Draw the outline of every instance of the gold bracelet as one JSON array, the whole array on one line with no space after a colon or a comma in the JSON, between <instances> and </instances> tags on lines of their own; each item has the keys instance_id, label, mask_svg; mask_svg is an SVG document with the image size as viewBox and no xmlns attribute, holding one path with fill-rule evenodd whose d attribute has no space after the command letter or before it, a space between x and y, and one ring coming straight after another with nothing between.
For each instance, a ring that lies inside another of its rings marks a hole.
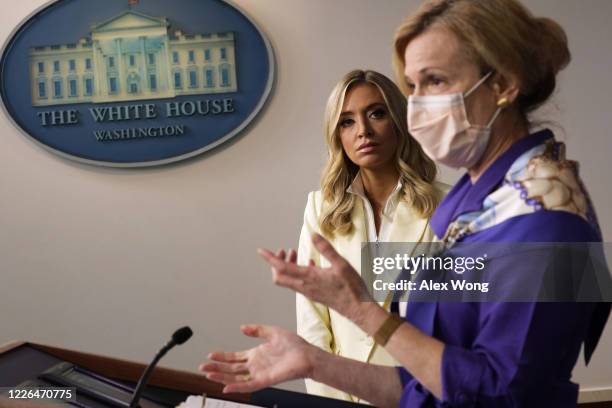
<instances>
[{"instance_id":1,"label":"gold bracelet","mask_svg":"<svg viewBox=\"0 0 612 408\"><path fill-rule=\"evenodd\" d=\"M391 313L376 332L373 337L375 342L381 346L385 346L393 334L404 322L402 318L395 314Z\"/></svg>"}]
</instances>

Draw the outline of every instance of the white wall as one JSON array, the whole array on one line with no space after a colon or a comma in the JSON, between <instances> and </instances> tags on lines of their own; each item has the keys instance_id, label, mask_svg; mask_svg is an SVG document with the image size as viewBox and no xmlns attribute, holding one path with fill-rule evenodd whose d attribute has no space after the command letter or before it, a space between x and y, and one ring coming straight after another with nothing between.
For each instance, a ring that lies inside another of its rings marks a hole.
<instances>
[{"instance_id":1,"label":"white wall","mask_svg":"<svg viewBox=\"0 0 612 408\"><path fill-rule=\"evenodd\" d=\"M147 362L177 326L189 323L197 334L188 344L172 352L164 361L165 365L193 371L211 349L240 349L254 343L239 335L238 326L246 322L272 323L291 328L295 326L293 293L272 286L268 270L255 253L257 246L282 247L296 245L307 192L316 188L325 153L321 131L323 105L332 86L344 72L360 66L390 74L391 41L395 27L418 3L414 0L260 0L236 2L267 31L278 57L278 80L272 100L256 124L237 140L199 158L175 165L145 170L112 170L75 164L47 153L20 134L3 115L0 119L1 148L0 153L0 272L0 344L15 339L24 339ZM556 109L547 110L566 130L569 155L580 161L583 178L591 191L606 238L612 238L611 175L609 122L612 88L609 75L612 58L610 46L612 3L606 0L528 0L533 10L559 20L567 30L575 59L563 76ZM612 325L610 323L589 369L577 366L575 379L586 387L612 387ZM0 41L4 41L15 26L45 0L22 0L15 2L4 0L0 21ZM443 181L456 181L456 173L443 171Z\"/></svg>"}]
</instances>

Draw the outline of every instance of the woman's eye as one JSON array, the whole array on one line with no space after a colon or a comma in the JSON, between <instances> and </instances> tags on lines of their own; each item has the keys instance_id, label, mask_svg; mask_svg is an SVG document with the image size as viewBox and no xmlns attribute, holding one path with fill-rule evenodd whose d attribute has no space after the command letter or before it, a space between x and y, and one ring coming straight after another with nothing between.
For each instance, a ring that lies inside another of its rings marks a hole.
<instances>
[{"instance_id":1,"label":"woman's eye","mask_svg":"<svg viewBox=\"0 0 612 408\"><path fill-rule=\"evenodd\" d=\"M413 83L411 83L407 82L406 84L407 86L410 91L414 91L416 87L417 86Z\"/></svg>"},{"instance_id":2,"label":"woman's eye","mask_svg":"<svg viewBox=\"0 0 612 408\"><path fill-rule=\"evenodd\" d=\"M350 126L354 123L353 119L344 119L339 122L339 126L343 128L349 127Z\"/></svg>"},{"instance_id":3,"label":"woman's eye","mask_svg":"<svg viewBox=\"0 0 612 408\"><path fill-rule=\"evenodd\" d=\"M372 112L371 111L370 117L374 119L379 119L385 117L386 113L387 112L383 109L377 109Z\"/></svg>"},{"instance_id":4,"label":"woman's eye","mask_svg":"<svg viewBox=\"0 0 612 408\"><path fill-rule=\"evenodd\" d=\"M443 84L444 82L445 81L440 78L434 77L431 77L429 81L431 85L435 86L439 86Z\"/></svg>"}]
</instances>

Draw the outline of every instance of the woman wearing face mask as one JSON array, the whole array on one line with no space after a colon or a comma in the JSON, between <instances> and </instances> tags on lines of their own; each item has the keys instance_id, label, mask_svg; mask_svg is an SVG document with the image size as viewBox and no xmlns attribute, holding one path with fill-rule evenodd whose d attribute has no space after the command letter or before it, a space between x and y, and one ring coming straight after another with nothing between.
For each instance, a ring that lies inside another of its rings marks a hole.
<instances>
[{"instance_id":1,"label":"woman wearing face mask","mask_svg":"<svg viewBox=\"0 0 612 408\"><path fill-rule=\"evenodd\" d=\"M559 25L547 18L536 18L516 0L431 0L424 3L399 29L395 41L395 66L408 96L408 128L433 160L468 170L438 207L431 221L435 234L451 249L456 245L495 242L601 242L601 237L592 205L576 171L576 164L565 159L564 150L549 130L533 131L528 114L546 101L555 89L556 75L570 60L565 34ZM326 268L297 266L281 254L260 251L273 268L274 283L292 289L339 312L372 336L402 365L398 370L327 355L297 336L275 326L243 326L244 334L265 339L266 343L244 352L209 355L214 362L202 366L210 378L226 384L226 391L249 391L297 377L311 378L359 396L379 406L424 407L576 407L579 386L571 381L571 374L583 344L586 362L591 358L610 311L610 303L543 303L536 300L517 302L410 302L404 319L400 319L373 302L362 301L368 290L353 269L322 237L314 235L313 244L332 266ZM536 267L561 273L568 272L544 260ZM500 270L510 276L525 266L517 256L514 269Z\"/></svg>"},{"instance_id":2,"label":"woman wearing face mask","mask_svg":"<svg viewBox=\"0 0 612 408\"><path fill-rule=\"evenodd\" d=\"M408 132L406 124L406 98L390 79L374 71L355 70L344 76L335 87L328 100L325 113L325 137L328 150L328 160L321 178L321 190L309 194L306 207L297 256L298 265L307 265L311 259L316 266L329 266L312 245L311 238L314 233L321 233L347 261L360 272L362 242L429 242L434 238L428 222L442 195L443 184L435 183L436 167ZM382 347L378 347L370 337L349 320L324 305L314 303L298 293L296 301L298 334L311 343L330 353L374 364L393 365L398 364ZM307 379L306 384L309 393L340 399L358 401L353 395ZM390 297L382 303L385 308L389 307Z\"/></svg>"}]
</instances>

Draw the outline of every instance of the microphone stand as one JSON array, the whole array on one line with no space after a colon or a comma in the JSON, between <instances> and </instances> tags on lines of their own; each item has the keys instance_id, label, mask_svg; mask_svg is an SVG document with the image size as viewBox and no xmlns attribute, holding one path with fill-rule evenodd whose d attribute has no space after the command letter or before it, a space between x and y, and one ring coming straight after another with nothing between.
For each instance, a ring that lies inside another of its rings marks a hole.
<instances>
[{"instance_id":1,"label":"microphone stand","mask_svg":"<svg viewBox=\"0 0 612 408\"><path fill-rule=\"evenodd\" d=\"M156 355L153 360L146 369L138 382L129 406L131 408L140 408L139 400L144 389L156 365L163 356L171 349L178 344L182 344L190 338L193 332L187 326L176 331L171 339Z\"/></svg>"}]
</instances>

